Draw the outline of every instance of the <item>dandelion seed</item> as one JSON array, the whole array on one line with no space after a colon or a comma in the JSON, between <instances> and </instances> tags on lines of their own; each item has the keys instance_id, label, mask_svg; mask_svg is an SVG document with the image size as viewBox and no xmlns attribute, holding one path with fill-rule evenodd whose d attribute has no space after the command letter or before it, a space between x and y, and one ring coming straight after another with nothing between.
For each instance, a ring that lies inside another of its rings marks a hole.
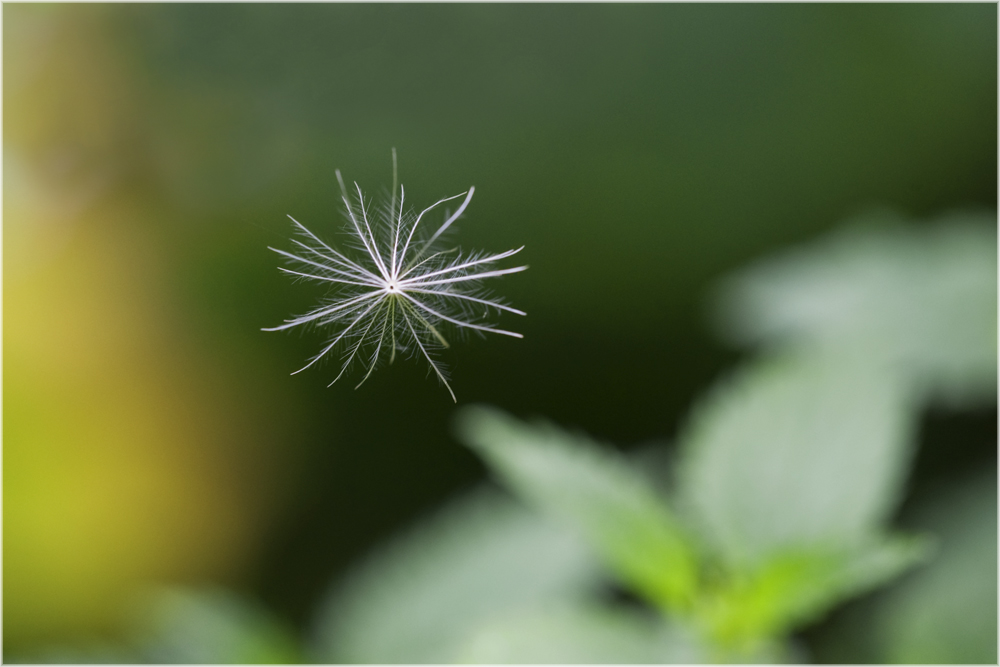
<instances>
[{"instance_id":1,"label":"dandelion seed","mask_svg":"<svg viewBox=\"0 0 1000 667\"><path fill-rule=\"evenodd\" d=\"M387 353L391 364L398 352L424 358L456 403L444 366L432 354L449 345L441 330L469 330L478 334L493 333L521 338L521 334L497 328L488 320L490 313L526 314L489 294L480 284L484 280L523 271L528 267L494 268L496 263L520 252L523 247L494 254L474 252L464 255L458 248L438 249L435 244L468 207L475 189L440 200L418 213L405 207L405 190L398 182L396 152L393 148L393 188L389 204L376 208L365 198L360 187L354 183L355 194L348 191L340 172L336 172L345 208L351 252L340 253L291 216L297 238L293 238L295 252L269 248L283 257L291 268L278 268L297 279L321 282L331 287L331 293L318 308L263 331L280 331L300 326L317 326L332 333L324 348L293 374L301 372L329 356L340 346L343 356L341 370L330 385L338 381L357 360L366 371L356 388L361 386ZM443 223L427 237L427 220L443 204L463 198L454 214L445 208Z\"/></svg>"}]
</instances>

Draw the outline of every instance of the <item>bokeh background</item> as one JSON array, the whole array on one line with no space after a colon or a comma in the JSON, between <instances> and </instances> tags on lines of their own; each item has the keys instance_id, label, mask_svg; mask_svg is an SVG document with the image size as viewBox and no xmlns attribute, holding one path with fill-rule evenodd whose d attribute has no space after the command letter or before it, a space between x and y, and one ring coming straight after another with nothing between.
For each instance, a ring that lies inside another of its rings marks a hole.
<instances>
[{"instance_id":1,"label":"bokeh background","mask_svg":"<svg viewBox=\"0 0 1000 667\"><path fill-rule=\"evenodd\" d=\"M919 220L958 208L993 210L997 199L997 5L527 5L5 4L3 8L4 476L3 630L5 656L97 638L111 643L127 631L136 597L151 584L218 585L256 600L294 630L304 629L332 580L385 537L483 478L483 466L449 434L455 406L422 364L404 360L375 373L358 392L347 382L328 388L332 365L289 377L322 343L321 335L259 331L309 307L321 291L282 278L267 246L288 247L288 214L331 236L341 224L334 168L375 195L391 184L390 147L396 147L408 199L427 204L475 185L478 194L459 226L463 247L499 251L522 245L530 269L495 286L529 317L515 323L525 340L473 338L446 353L459 403L489 402L520 415L542 415L626 447L671 438L693 399L742 354L716 341L706 324L706 296L717 278L751 260L815 236L855 214L883 206ZM996 467L996 411L928 414L910 497L974 469Z\"/></svg>"}]
</instances>

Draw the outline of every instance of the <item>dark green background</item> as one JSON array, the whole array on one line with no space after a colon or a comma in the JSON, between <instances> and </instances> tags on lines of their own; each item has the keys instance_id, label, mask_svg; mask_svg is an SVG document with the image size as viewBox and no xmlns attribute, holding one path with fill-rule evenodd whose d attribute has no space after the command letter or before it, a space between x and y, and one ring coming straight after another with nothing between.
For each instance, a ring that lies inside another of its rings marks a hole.
<instances>
[{"instance_id":1,"label":"dark green background","mask_svg":"<svg viewBox=\"0 0 1000 667\"><path fill-rule=\"evenodd\" d=\"M326 390L333 365L289 377L323 342L321 334L266 334L259 330L307 308L322 292L282 278L267 245L288 248L288 214L329 236L341 225L334 168L374 195L391 184L390 147L396 147L409 200L421 204L477 187L457 237L465 248L498 251L522 245L530 271L496 281L494 287L529 316L504 318L525 340L472 338L444 353L460 403L489 402L522 416L542 415L622 446L671 437L695 397L740 358L716 342L706 325L706 301L713 279L753 259L814 237L852 215L882 205L924 219L957 207L995 207L997 192L997 17L995 4L345 5L185 4L77 7L101 18L143 101L143 121L133 130L140 167L130 178L158 210L159 238L174 258L179 303L193 335L239 388L236 394L289 462L281 484L286 490L254 569L229 583L257 594L284 616L303 624L333 578L375 543L484 476L482 465L449 435L454 405L421 364L405 360L375 373L358 392L346 381ZM930 443L920 462L922 480L994 461L996 414L935 416L928 432L962 433L963 445ZM5 32L18 16L7 5Z\"/></svg>"},{"instance_id":2,"label":"dark green background","mask_svg":"<svg viewBox=\"0 0 1000 667\"><path fill-rule=\"evenodd\" d=\"M460 402L488 401L519 414L541 414L620 444L670 436L694 396L735 359L708 337L702 315L706 287L716 275L780 246L806 239L869 206L887 205L917 217L996 199L996 7L992 5L405 5L186 5L123 9L119 24L124 44L137 50L153 94L164 101L154 128L205 138L204 152L167 185L191 217L171 230L192 245L189 295L220 352L248 382L292 393L306 423L287 446L300 454L296 491L262 561L256 587L275 605L301 618L334 573L378 539L482 475L480 465L448 436L453 406L420 364L398 364L377 374L357 393L346 383L327 390L330 369L290 377L275 370L292 370L321 344L320 337L257 333L309 304L318 293L282 280L265 245L281 245L289 230L284 214L331 231L340 224L333 170L340 168L372 192L391 183L389 146L399 151L401 179L417 202L427 202L477 185L477 196L460 228L465 247L499 250L524 244L530 271L497 285L529 317L515 323L525 340L475 340L446 354ZM174 96L234 88L244 104L225 112L170 108ZM280 356L281 364L255 365L262 355Z\"/></svg>"}]
</instances>

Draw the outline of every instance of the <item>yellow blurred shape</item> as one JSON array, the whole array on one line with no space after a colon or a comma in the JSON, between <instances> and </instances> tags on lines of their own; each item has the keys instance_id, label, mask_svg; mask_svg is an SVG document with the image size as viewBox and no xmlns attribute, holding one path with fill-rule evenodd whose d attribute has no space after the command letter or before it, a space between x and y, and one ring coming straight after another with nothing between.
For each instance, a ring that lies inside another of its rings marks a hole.
<instances>
[{"instance_id":1,"label":"yellow blurred shape","mask_svg":"<svg viewBox=\"0 0 1000 667\"><path fill-rule=\"evenodd\" d=\"M150 215L121 185L132 167L128 117L130 85L102 36L99 9L6 7L4 11L5 59L4 248L4 488L3 629L7 648L121 630L133 593L148 582L216 578L240 569L258 525L260 497L234 453L241 437L237 414L226 406L225 388L181 333L184 319L171 312L166 253L158 245Z\"/></svg>"},{"instance_id":2,"label":"yellow blurred shape","mask_svg":"<svg viewBox=\"0 0 1000 667\"><path fill-rule=\"evenodd\" d=\"M148 273L140 244L120 236L126 223L101 223L101 232L77 236L56 258L23 277L6 272L4 290L4 630L8 642L60 634L72 630L112 629L131 589L147 580L215 574L237 556L248 535L248 516L238 480L213 436L231 415L212 414L214 400L184 344L173 341ZM10 227L43 223L7 211L5 254L17 253Z\"/></svg>"}]
</instances>

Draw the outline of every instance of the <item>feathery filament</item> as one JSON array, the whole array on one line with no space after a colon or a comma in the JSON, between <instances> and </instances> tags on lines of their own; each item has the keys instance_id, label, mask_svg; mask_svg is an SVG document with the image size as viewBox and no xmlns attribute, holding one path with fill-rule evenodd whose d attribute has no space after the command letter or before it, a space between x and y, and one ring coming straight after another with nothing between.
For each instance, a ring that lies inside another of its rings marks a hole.
<instances>
[{"instance_id":1,"label":"feathery filament","mask_svg":"<svg viewBox=\"0 0 1000 667\"><path fill-rule=\"evenodd\" d=\"M341 378L357 358L366 371L356 388L360 387L387 353L391 364L398 351L423 357L457 403L444 367L431 353L449 345L440 328L450 327L522 338L521 334L496 328L487 320L491 311L526 315L489 294L480 284L484 280L522 271L529 267L495 268L496 263L520 252L523 247L496 254L474 253L463 255L459 249L438 250L434 244L465 211L473 196L474 189L440 200L417 214L405 208L405 190L397 181L396 152L393 148L393 186L390 204L374 210L355 182L356 197L353 202L340 173L336 171L347 219L346 228L353 241L354 259L334 249L290 215L297 237L293 239L295 253L269 248L283 257L291 268L278 269L297 278L325 283L333 289L318 308L263 331L279 331L305 325L331 330L331 336L325 347L293 375L306 369L328 356L339 344L343 350L343 366L331 385ZM425 237L421 223L442 204L464 197L459 206L430 237Z\"/></svg>"}]
</instances>

